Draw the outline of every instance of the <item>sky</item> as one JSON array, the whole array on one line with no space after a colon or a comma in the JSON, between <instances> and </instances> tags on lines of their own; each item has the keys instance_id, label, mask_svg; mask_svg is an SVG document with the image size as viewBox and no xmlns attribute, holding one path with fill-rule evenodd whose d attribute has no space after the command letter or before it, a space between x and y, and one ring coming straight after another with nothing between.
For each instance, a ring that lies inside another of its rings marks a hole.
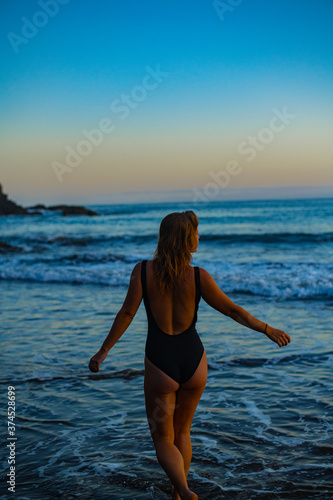
<instances>
[{"instance_id":1,"label":"sky","mask_svg":"<svg viewBox=\"0 0 333 500\"><path fill-rule=\"evenodd\" d=\"M333 113L333 0L281 0L171 1L165 2L143 1L12 0L1 6L0 26L2 63L0 73L1 184L11 198L26 205L36 203L110 203L124 201L171 200L209 200L251 197L333 196L333 146L332 135Z\"/></svg>"}]
</instances>

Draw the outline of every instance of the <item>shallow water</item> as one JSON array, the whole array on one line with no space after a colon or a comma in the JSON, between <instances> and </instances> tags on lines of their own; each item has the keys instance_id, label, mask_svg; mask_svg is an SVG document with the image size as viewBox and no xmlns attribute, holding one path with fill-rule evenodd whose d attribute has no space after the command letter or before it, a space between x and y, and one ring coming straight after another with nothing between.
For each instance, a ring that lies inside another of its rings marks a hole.
<instances>
[{"instance_id":1,"label":"shallow water","mask_svg":"<svg viewBox=\"0 0 333 500\"><path fill-rule=\"evenodd\" d=\"M98 374L93 374L86 368L90 357L99 347L126 290L111 292L105 287L28 283L0 282L3 301L3 364L1 382L3 397L9 384L16 387L17 487L20 498L109 498L119 499L170 498L170 486L156 460L145 416L143 390L143 361L146 321L142 307L129 329L111 351ZM205 303L200 303L198 329L208 354L209 372L207 386L200 402L192 428L193 458L188 483L203 499L238 498L332 498L333 486L327 479L332 471L332 378L333 340L328 329L330 318L329 304L296 301L272 304L269 300L237 296L234 300L260 318L265 312L271 324L282 325L293 340L285 349L278 347L261 334L247 329L209 309ZM89 300L97 298L101 308L91 314ZM7 464L2 461L2 471L6 472Z\"/></svg>"},{"instance_id":2,"label":"shallow water","mask_svg":"<svg viewBox=\"0 0 333 500\"><path fill-rule=\"evenodd\" d=\"M114 250L94 241L89 262L82 262L82 255L72 243L64 246L46 245L45 237L53 238L62 224L61 233L69 232L72 238L78 236L78 219L54 220L48 227L42 224L39 229L44 236L38 244L47 248L40 252L41 263L37 258L36 241L21 254L7 255L1 259L1 328L2 353L1 374L2 419L6 421L6 397L8 385L14 386L16 391L16 499L165 499L171 498L170 483L157 462L145 415L143 388L144 348L146 336L146 316L142 305L131 326L109 354L97 375L88 370L89 359L100 347L123 300L130 271L135 260L149 255L154 249L150 239L137 245L133 240L126 242L126 234L134 232L133 223L124 206L122 236ZM248 329L214 311L201 300L197 328L207 352L209 367L208 382L194 418L192 430L193 458L189 475L189 486L203 499L329 499L333 497L332 466L333 395L332 372L333 350L330 240L321 250L323 258L314 266L313 254L297 243L266 243L223 242L223 258L228 255L222 268L221 240L207 241L204 236L218 231L218 221L213 231L214 211L209 216L202 210L202 237L195 263L217 272L217 281L232 299L257 317L290 334L292 342L282 349L262 334ZM9 243L26 245L27 238L33 239L38 223L33 219L31 230L23 232L23 222L15 219L14 224L3 230ZM143 226L149 218L153 224L166 208L152 207L142 212L139 219ZM295 274L299 269L301 255L304 267L304 287L287 273L286 261ZM241 219L259 217L263 206L243 210ZM317 233L328 230L321 218L325 210L317 206ZM1 470L4 476L8 471L8 451L2 447ZM68 257L78 251L78 260L55 262L62 250ZM305 220L308 209L304 204L296 229L294 220L290 225L299 234L301 217ZM123 260L105 260L112 250L116 255L124 254ZM263 262L263 256L274 265L270 274ZM270 204L270 217L283 218ZM104 262L96 262L92 257L103 255ZM2 498L15 498L4 489ZM248 226L243 226L242 233L249 232ZM226 231L221 220L220 233ZM53 262L45 264L45 255ZM241 274L242 265L249 274ZM91 282L84 280L87 271ZM129 256L135 246L137 254Z\"/></svg>"}]
</instances>

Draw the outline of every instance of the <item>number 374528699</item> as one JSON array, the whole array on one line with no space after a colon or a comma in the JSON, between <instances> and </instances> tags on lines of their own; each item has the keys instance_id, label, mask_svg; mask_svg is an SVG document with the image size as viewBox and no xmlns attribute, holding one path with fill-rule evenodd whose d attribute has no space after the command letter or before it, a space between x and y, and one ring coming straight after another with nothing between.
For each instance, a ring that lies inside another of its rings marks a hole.
<instances>
[{"instance_id":1,"label":"number 374528699","mask_svg":"<svg viewBox=\"0 0 333 500\"><path fill-rule=\"evenodd\" d=\"M15 417L15 387L9 385L8 390L8 432L10 436L14 436L15 434L15 421L14 423Z\"/></svg>"}]
</instances>

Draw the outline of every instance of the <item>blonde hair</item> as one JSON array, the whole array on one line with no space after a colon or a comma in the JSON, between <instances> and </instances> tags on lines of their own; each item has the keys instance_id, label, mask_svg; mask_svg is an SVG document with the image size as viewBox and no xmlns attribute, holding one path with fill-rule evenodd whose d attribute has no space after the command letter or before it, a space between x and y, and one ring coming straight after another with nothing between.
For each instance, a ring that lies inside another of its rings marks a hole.
<instances>
[{"instance_id":1,"label":"blonde hair","mask_svg":"<svg viewBox=\"0 0 333 500\"><path fill-rule=\"evenodd\" d=\"M196 231L198 227L199 221L198 217L193 211L189 211L172 213L163 218L160 225L158 244L153 259L154 276L162 293L171 291L185 280L187 270L192 258L192 253L195 249L197 245Z\"/></svg>"}]
</instances>

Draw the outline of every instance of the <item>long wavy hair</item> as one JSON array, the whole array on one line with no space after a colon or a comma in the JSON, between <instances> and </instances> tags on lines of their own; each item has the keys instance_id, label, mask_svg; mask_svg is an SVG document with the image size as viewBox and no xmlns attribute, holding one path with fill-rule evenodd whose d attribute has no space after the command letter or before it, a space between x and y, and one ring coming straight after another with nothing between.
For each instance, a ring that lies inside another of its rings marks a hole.
<instances>
[{"instance_id":1,"label":"long wavy hair","mask_svg":"<svg viewBox=\"0 0 333 500\"><path fill-rule=\"evenodd\" d=\"M162 293L167 293L171 291L185 280L187 270L192 258L192 252L197 248L197 240L196 231L198 227L199 221L198 217L192 210L182 212L175 212L168 215L161 221L159 233L159 238L153 261L154 276Z\"/></svg>"}]
</instances>

